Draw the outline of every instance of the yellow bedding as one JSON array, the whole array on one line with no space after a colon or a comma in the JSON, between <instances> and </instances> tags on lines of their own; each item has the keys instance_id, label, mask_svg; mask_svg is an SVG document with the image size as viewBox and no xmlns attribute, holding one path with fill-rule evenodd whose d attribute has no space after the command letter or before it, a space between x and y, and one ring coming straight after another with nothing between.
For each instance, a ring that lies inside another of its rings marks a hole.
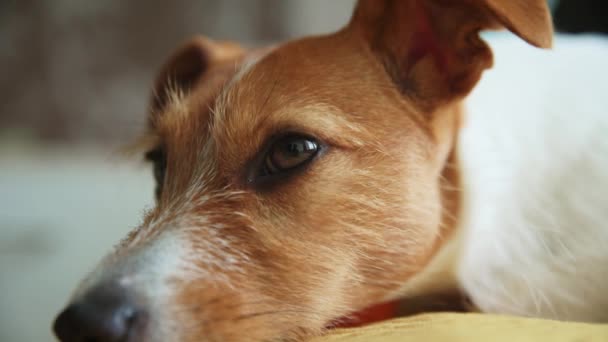
<instances>
[{"instance_id":1,"label":"yellow bedding","mask_svg":"<svg viewBox=\"0 0 608 342\"><path fill-rule=\"evenodd\" d=\"M585 342L589 341L608 342L608 325L562 322L546 320L469 313L465 314L443 314L428 314L394 320L359 328L337 330L326 336L315 338L310 342L436 342L443 341L466 342L530 342L534 341L561 342Z\"/></svg>"}]
</instances>

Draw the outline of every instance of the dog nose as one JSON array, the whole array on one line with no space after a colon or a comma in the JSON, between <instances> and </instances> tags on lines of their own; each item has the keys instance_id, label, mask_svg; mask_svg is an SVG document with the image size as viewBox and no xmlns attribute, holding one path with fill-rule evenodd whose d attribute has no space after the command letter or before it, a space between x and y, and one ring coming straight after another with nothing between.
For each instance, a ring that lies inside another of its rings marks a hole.
<instances>
[{"instance_id":1,"label":"dog nose","mask_svg":"<svg viewBox=\"0 0 608 342\"><path fill-rule=\"evenodd\" d=\"M71 304L59 314L54 323L53 329L58 339L63 342L126 342L138 339L137 334L144 322L146 314L136 306L125 290L117 287L98 287L82 299Z\"/></svg>"}]
</instances>

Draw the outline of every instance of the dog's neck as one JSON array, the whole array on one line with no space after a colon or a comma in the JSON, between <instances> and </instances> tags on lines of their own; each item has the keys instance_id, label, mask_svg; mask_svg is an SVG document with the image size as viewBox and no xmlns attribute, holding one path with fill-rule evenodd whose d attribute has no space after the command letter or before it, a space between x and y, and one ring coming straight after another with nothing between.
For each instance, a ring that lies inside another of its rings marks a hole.
<instances>
[{"instance_id":1,"label":"dog's neck","mask_svg":"<svg viewBox=\"0 0 608 342\"><path fill-rule=\"evenodd\" d=\"M433 129L443 155L440 165L441 169L439 173L438 184L440 194L441 210L440 232L426 262L421 265L421 271L405 283L399 292L399 296L405 299L401 306L400 315L431 311L436 305L434 298L439 298L442 302L438 310L448 308L452 310L462 304L456 277L456 256L459 245L458 241L461 236L460 222L463 197L460 160L458 154L459 133L466 117L464 103L460 102L441 113L440 120L436 120L433 125ZM425 298L421 302L415 298ZM443 299L450 298L449 302Z\"/></svg>"}]
</instances>

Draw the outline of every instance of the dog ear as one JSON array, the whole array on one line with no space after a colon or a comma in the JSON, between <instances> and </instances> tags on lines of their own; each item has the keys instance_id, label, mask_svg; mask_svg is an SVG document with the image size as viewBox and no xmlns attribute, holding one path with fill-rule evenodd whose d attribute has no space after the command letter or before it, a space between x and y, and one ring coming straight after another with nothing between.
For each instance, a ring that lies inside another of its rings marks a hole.
<instances>
[{"instance_id":1,"label":"dog ear","mask_svg":"<svg viewBox=\"0 0 608 342\"><path fill-rule=\"evenodd\" d=\"M483 70L492 66L492 52L479 36L480 30L506 28L534 46L545 48L551 47L553 29L549 10L545 0L359 0L347 30L353 31L360 36L379 59L402 93L415 99L425 110L432 110L441 104L461 98L468 94L479 79Z\"/></svg>"},{"instance_id":2,"label":"dog ear","mask_svg":"<svg viewBox=\"0 0 608 342\"><path fill-rule=\"evenodd\" d=\"M216 42L200 36L192 39L180 47L169 59L162 68L154 83L152 103L151 104L151 114L162 112L168 103L175 94L187 94L201 81L212 66L221 62L233 59L242 54L243 50L236 44L228 42Z\"/></svg>"}]
</instances>

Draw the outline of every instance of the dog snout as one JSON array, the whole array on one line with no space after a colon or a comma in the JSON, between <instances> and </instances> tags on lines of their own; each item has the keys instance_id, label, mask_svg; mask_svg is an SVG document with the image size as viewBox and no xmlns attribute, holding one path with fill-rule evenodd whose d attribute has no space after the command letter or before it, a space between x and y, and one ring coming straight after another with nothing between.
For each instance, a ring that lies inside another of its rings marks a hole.
<instances>
[{"instance_id":1,"label":"dog snout","mask_svg":"<svg viewBox=\"0 0 608 342\"><path fill-rule=\"evenodd\" d=\"M95 288L82 298L75 301L67 306L57 317L53 325L53 329L58 339L63 342L127 342L139 340L147 319L147 315L144 309L136 303L132 296L123 288L116 286L109 285Z\"/></svg>"}]
</instances>

